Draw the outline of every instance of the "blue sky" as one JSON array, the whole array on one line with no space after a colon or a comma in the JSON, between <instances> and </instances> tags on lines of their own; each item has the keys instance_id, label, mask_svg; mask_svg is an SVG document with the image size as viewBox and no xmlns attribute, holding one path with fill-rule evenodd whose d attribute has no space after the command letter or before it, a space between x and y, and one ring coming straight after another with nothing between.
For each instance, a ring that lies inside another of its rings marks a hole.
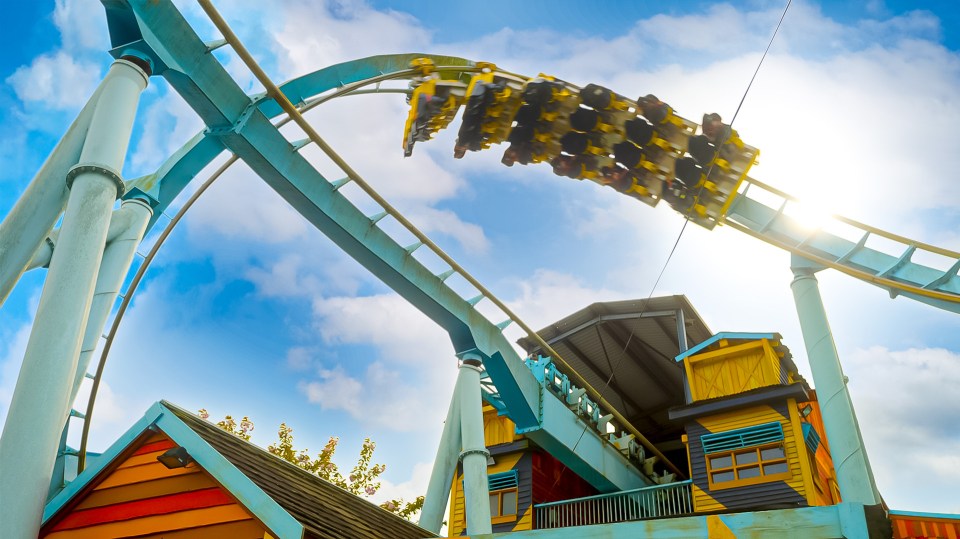
<instances>
[{"instance_id":1,"label":"blue sky","mask_svg":"<svg viewBox=\"0 0 960 539\"><path fill-rule=\"evenodd\" d=\"M193 209L162 250L124 321L107 370L94 424L94 443L102 449L158 398L222 414L250 415L257 424L254 441L269 444L280 421L290 422L300 445L319 450L331 434L341 436L344 466L367 435L378 441L378 458L387 464L387 491L407 495L423 492L457 367L445 335L312 229L243 166L236 166ZM743 138L763 151L755 177L865 222L955 250L960 249L960 191L954 126L960 121L960 19L950 2L795 2L735 125ZM423 51L490 61L520 73L546 72L577 83L599 82L628 95L656 93L689 119L714 110L730 118L784 5L778 2L603 3L490 1L455 7L439 2L278 1L269 7L247 0L221 3L224 16L278 82L341 61L374 54ZM647 296L683 221L665 207L654 209L588 184L559 179L542 167L503 168L495 151L452 160L450 132L418 147L414 157L404 160L398 146L406 107L397 96L366 96L319 108L308 117L324 137L389 199L535 328L594 302ZM957 317L904 299L890 300L883 291L827 271L820 284L881 490L892 508L960 513L960 420L960 330ZM12 5L0 63L0 214L6 213L109 65L104 17L95 3L61 0ZM808 374L789 286L788 255L723 227L712 232L689 226L655 294L686 293L714 331L779 331ZM159 79L153 79L141 102L136 131L124 172L127 178L147 174L202 127L187 105ZM27 274L0 311L0 415L5 413L43 278L42 270ZM192 2L177 2L207 40L217 37ZM226 50L220 57L246 88L257 89L249 75Z\"/></svg>"}]
</instances>

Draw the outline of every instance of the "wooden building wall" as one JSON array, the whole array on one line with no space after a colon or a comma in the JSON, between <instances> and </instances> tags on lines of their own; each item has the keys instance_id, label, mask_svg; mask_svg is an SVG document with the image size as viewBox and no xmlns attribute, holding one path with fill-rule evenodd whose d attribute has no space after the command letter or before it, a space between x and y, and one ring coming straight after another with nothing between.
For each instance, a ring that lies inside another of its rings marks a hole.
<instances>
[{"instance_id":1,"label":"wooden building wall","mask_svg":"<svg viewBox=\"0 0 960 539\"><path fill-rule=\"evenodd\" d=\"M702 418L687 424L688 447L693 483L694 511L701 512L741 509L763 506L808 506L806 486L809 482L809 464L805 469L801 458L807 460L807 452L802 439L798 435L791 419L791 407L796 415L796 403L792 400L779 404L757 406ZM706 457L700 439L702 435L744 428L779 421L784 433L783 445L790 473L789 478L754 484L712 490L708 481Z\"/></svg>"},{"instance_id":2,"label":"wooden building wall","mask_svg":"<svg viewBox=\"0 0 960 539\"><path fill-rule=\"evenodd\" d=\"M726 347L726 341L720 341L722 348L691 356L685 359L684 366L693 401L704 400L734 395L762 387L792 382L791 373L786 373L780 360L769 341L764 339Z\"/></svg>"},{"instance_id":3,"label":"wooden building wall","mask_svg":"<svg viewBox=\"0 0 960 539\"><path fill-rule=\"evenodd\" d=\"M487 448L510 443L523 438L523 435L517 434L515 424L507 416L499 416L495 408L485 403L483 407L484 433L484 443Z\"/></svg>"},{"instance_id":4,"label":"wooden building wall","mask_svg":"<svg viewBox=\"0 0 960 539\"><path fill-rule=\"evenodd\" d=\"M518 471L517 504L517 521L494 524L491 530L495 533L533 529L531 453L522 451L512 453L495 455L495 465L488 467L488 475L513 470ZM465 535L466 529L462 468L458 468L455 475L451 491L450 514L448 529L448 534L452 536Z\"/></svg>"},{"instance_id":5,"label":"wooden building wall","mask_svg":"<svg viewBox=\"0 0 960 539\"><path fill-rule=\"evenodd\" d=\"M922 539L933 538L960 539L960 518L956 518L956 515L941 515L917 513L913 514L893 514L889 516L892 526L894 539Z\"/></svg>"},{"instance_id":6,"label":"wooden building wall","mask_svg":"<svg viewBox=\"0 0 960 539\"><path fill-rule=\"evenodd\" d=\"M113 537L133 537L175 539L195 539L213 537L227 537L239 539L262 539L270 537L265 528L202 469L196 463L184 468L168 469L155 458L177 444L161 433L156 433L133 445L134 449L116 466L105 474L87 491L79 494L75 505L65 508L57 518L48 522L41 531L40 537L48 539L101 539Z\"/></svg>"},{"instance_id":7,"label":"wooden building wall","mask_svg":"<svg viewBox=\"0 0 960 539\"><path fill-rule=\"evenodd\" d=\"M819 403L815 400L798 404L798 409L802 410L806 405L810 405L812 410L806 419L814 428L820 438L820 443L814 456L812 474L813 484L810 490L810 505L831 505L841 502L834 465L829 450L829 445L824 428Z\"/></svg>"}]
</instances>

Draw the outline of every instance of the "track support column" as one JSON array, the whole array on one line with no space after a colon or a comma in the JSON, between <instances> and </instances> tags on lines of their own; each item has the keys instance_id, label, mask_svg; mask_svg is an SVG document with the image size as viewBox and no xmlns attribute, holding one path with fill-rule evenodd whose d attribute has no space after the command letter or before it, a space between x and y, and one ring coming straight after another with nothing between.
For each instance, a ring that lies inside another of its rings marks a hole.
<instances>
[{"instance_id":1,"label":"track support column","mask_svg":"<svg viewBox=\"0 0 960 539\"><path fill-rule=\"evenodd\" d=\"M835 465L838 484L843 501L872 505L880 503L880 499L875 483L841 365L822 301L815 272L823 268L794 255L791 263L794 278L791 284L806 349L822 414L824 426Z\"/></svg>"},{"instance_id":2,"label":"track support column","mask_svg":"<svg viewBox=\"0 0 960 539\"><path fill-rule=\"evenodd\" d=\"M125 187L118 173L122 168L141 92L147 86L148 74L141 66L146 62L120 59L114 62L105 78L78 164L66 176L70 191L57 247L52 259L0 442L0 537L15 539L37 538L60 437L70 408L69 398L77 366L81 343L104 250L112 206Z\"/></svg>"},{"instance_id":3,"label":"track support column","mask_svg":"<svg viewBox=\"0 0 960 539\"><path fill-rule=\"evenodd\" d=\"M442 433L420 516L418 523L420 527L439 534L450 493L452 483L462 445L460 408L459 403L462 376L458 376L450 402L448 412Z\"/></svg>"},{"instance_id":4,"label":"track support column","mask_svg":"<svg viewBox=\"0 0 960 539\"><path fill-rule=\"evenodd\" d=\"M63 211L67 201L68 191L62 180L69 169L78 162L94 111L103 87L101 83L41 167L13 207L0 224L0 305L2 305L24 271L35 251L43 245L44 238L53 227Z\"/></svg>"},{"instance_id":5,"label":"track support column","mask_svg":"<svg viewBox=\"0 0 960 539\"><path fill-rule=\"evenodd\" d=\"M480 377L482 359L479 354L470 352L463 354L458 379L458 389L463 450L460 455L463 467L465 511L468 535L487 534L492 533L487 470L487 460L490 455L485 446L481 398Z\"/></svg>"}]
</instances>

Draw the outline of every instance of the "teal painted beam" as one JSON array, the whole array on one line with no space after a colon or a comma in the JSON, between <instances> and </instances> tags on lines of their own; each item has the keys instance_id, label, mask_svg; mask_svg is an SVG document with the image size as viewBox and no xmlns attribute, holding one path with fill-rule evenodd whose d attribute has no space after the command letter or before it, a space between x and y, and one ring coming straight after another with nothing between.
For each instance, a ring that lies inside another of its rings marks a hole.
<instances>
[{"instance_id":1,"label":"teal painted beam","mask_svg":"<svg viewBox=\"0 0 960 539\"><path fill-rule=\"evenodd\" d=\"M124 198L128 199L137 196L135 189L147 195L155 201L154 212L148 224L148 233L160 216L191 181L225 149L221 141L204 131L196 135L172 155L153 173L127 182L128 192Z\"/></svg>"},{"instance_id":2,"label":"teal painted beam","mask_svg":"<svg viewBox=\"0 0 960 539\"><path fill-rule=\"evenodd\" d=\"M435 276L359 212L283 138L265 116L281 112L270 107L272 101L247 98L249 105L234 118L223 118L222 111L239 109L231 105L242 92L221 69L208 68L207 64L216 60L207 55L199 38L178 41L176 49L162 52L163 64L176 67L165 72L170 83L199 111L206 121L224 120L222 125L209 128L163 166L159 173L145 180L145 188L159 193L160 205L167 204L191 178L224 147L243 158L272 187L338 245L448 332L458 352L475 348L485 356L484 364L512 420L523 430L539 430L540 387L500 330L444 284L445 275ZM324 69L287 84L284 88L296 88L301 100L329 89L334 85L353 82L372 75L371 66L379 73L403 66L415 55L397 55L354 61ZM163 3L150 6L151 20L164 22L156 28L146 26L145 41L152 47L160 47L175 36L193 32L171 7ZM547 430L533 436L551 437L559 447L567 447L563 460L580 469L593 460L592 450L579 457L565 433L554 437ZM589 471L596 483L611 488L615 485L636 486L637 472L614 472L615 481L604 479L606 472ZM593 430L584 435L598 445L604 457L597 462L614 462L622 458L615 448L601 442ZM438 64L448 65L468 62L447 57L433 57ZM576 422L576 416L564 407L556 413L566 413L568 422ZM224 105L214 103L220 94L229 94ZM146 9L143 2L134 2L133 10ZM156 10L171 9L173 14L157 15ZM193 70L182 69L189 64Z\"/></svg>"},{"instance_id":3,"label":"teal painted beam","mask_svg":"<svg viewBox=\"0 0 960 539\"><path fill-rule=\"evenodd\" d=\"M653 484L651 480L645 476L614 447L597 436L592 426L587 425L584 420L571 413L565 404L551 394L546 394L541 397L542 407L542 429L527 432L523 434L558 459L601 492L609 492L642 488Z\"/></svg>"},{"instance_id":4,"label":"teal painted beam","mask_svg":"<svg viewBox=\"0 0 960 539\"><path fill-rule=\"evenodd\" d=\"M293 104L299 104L324 91L387 74L407 70L412 60L425 57L432 59L437 66L458 66L469 67L475 65L472 61L458 57L418 53L383 55L369 57L359 61L352 61L334 65L297 78L279 85L280 89ZM273 100L266 100L259 105L261 112L271 117L281 114L280 106Z\"/></svg>"},{"instance_id":5,"label":"teal painted beam","mask_svg":"<svg viewBox=\"0 0 960 539\"><path fill-rule=\"evenodd\" d=\"M820 230L813 233L794 219L784 215L776 216L777 211L742 194L737 198L726 219L745 227L766 238L794 246L803 245L799 248L804 252L834 261L844 266L878 276L893 268L886 277L912 285L918 288L926 288L946 293L960 294L960 276L918 264L905 259L901 260L902 254L891 255L847 239ZM887 290L894 296L901 295L947 311L960 313L960 304L900 290L892 291L876 282L864 281ZM932 288L929 283L937 283Z\"/></svg>"},{"instance_id":6,"label":"teal painted beam","mask_svg":"<svg viewBox=\"0 0 960 539\"><path fill-rule=\"evenodd\" d=\"M488 369L505 403L509 406L511 419L522 428L538 428L539 386L501 332L360 212L300 155L225 71L170 2L130 1L130 7L136 16L144 41L167 68L161 73L195 110L227 149L239 156L274 190L340 247L448 332L458 353L475 348L489 358Z\"/></svg>"}]
</instances>

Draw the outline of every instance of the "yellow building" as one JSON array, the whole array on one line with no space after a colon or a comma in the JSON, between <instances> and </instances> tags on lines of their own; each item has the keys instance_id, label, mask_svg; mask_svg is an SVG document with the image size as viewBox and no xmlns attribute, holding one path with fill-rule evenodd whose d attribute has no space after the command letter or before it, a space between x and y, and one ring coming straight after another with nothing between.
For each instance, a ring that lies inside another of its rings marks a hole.
<instances>
[{"instance_id":1,"label":"yellow building","mask_svg":"<svg viewBox=\"0 0 960 539\"><path fill-rule=\"evenodd\" d=\"M670 410L670 419L683 422L695 512L830 505L839 502L839 493L815 394L799 374L788 349L780 343L780 334L720 333L676 357L683 364L689 403Z\"/></svg>"}]
</instances>

